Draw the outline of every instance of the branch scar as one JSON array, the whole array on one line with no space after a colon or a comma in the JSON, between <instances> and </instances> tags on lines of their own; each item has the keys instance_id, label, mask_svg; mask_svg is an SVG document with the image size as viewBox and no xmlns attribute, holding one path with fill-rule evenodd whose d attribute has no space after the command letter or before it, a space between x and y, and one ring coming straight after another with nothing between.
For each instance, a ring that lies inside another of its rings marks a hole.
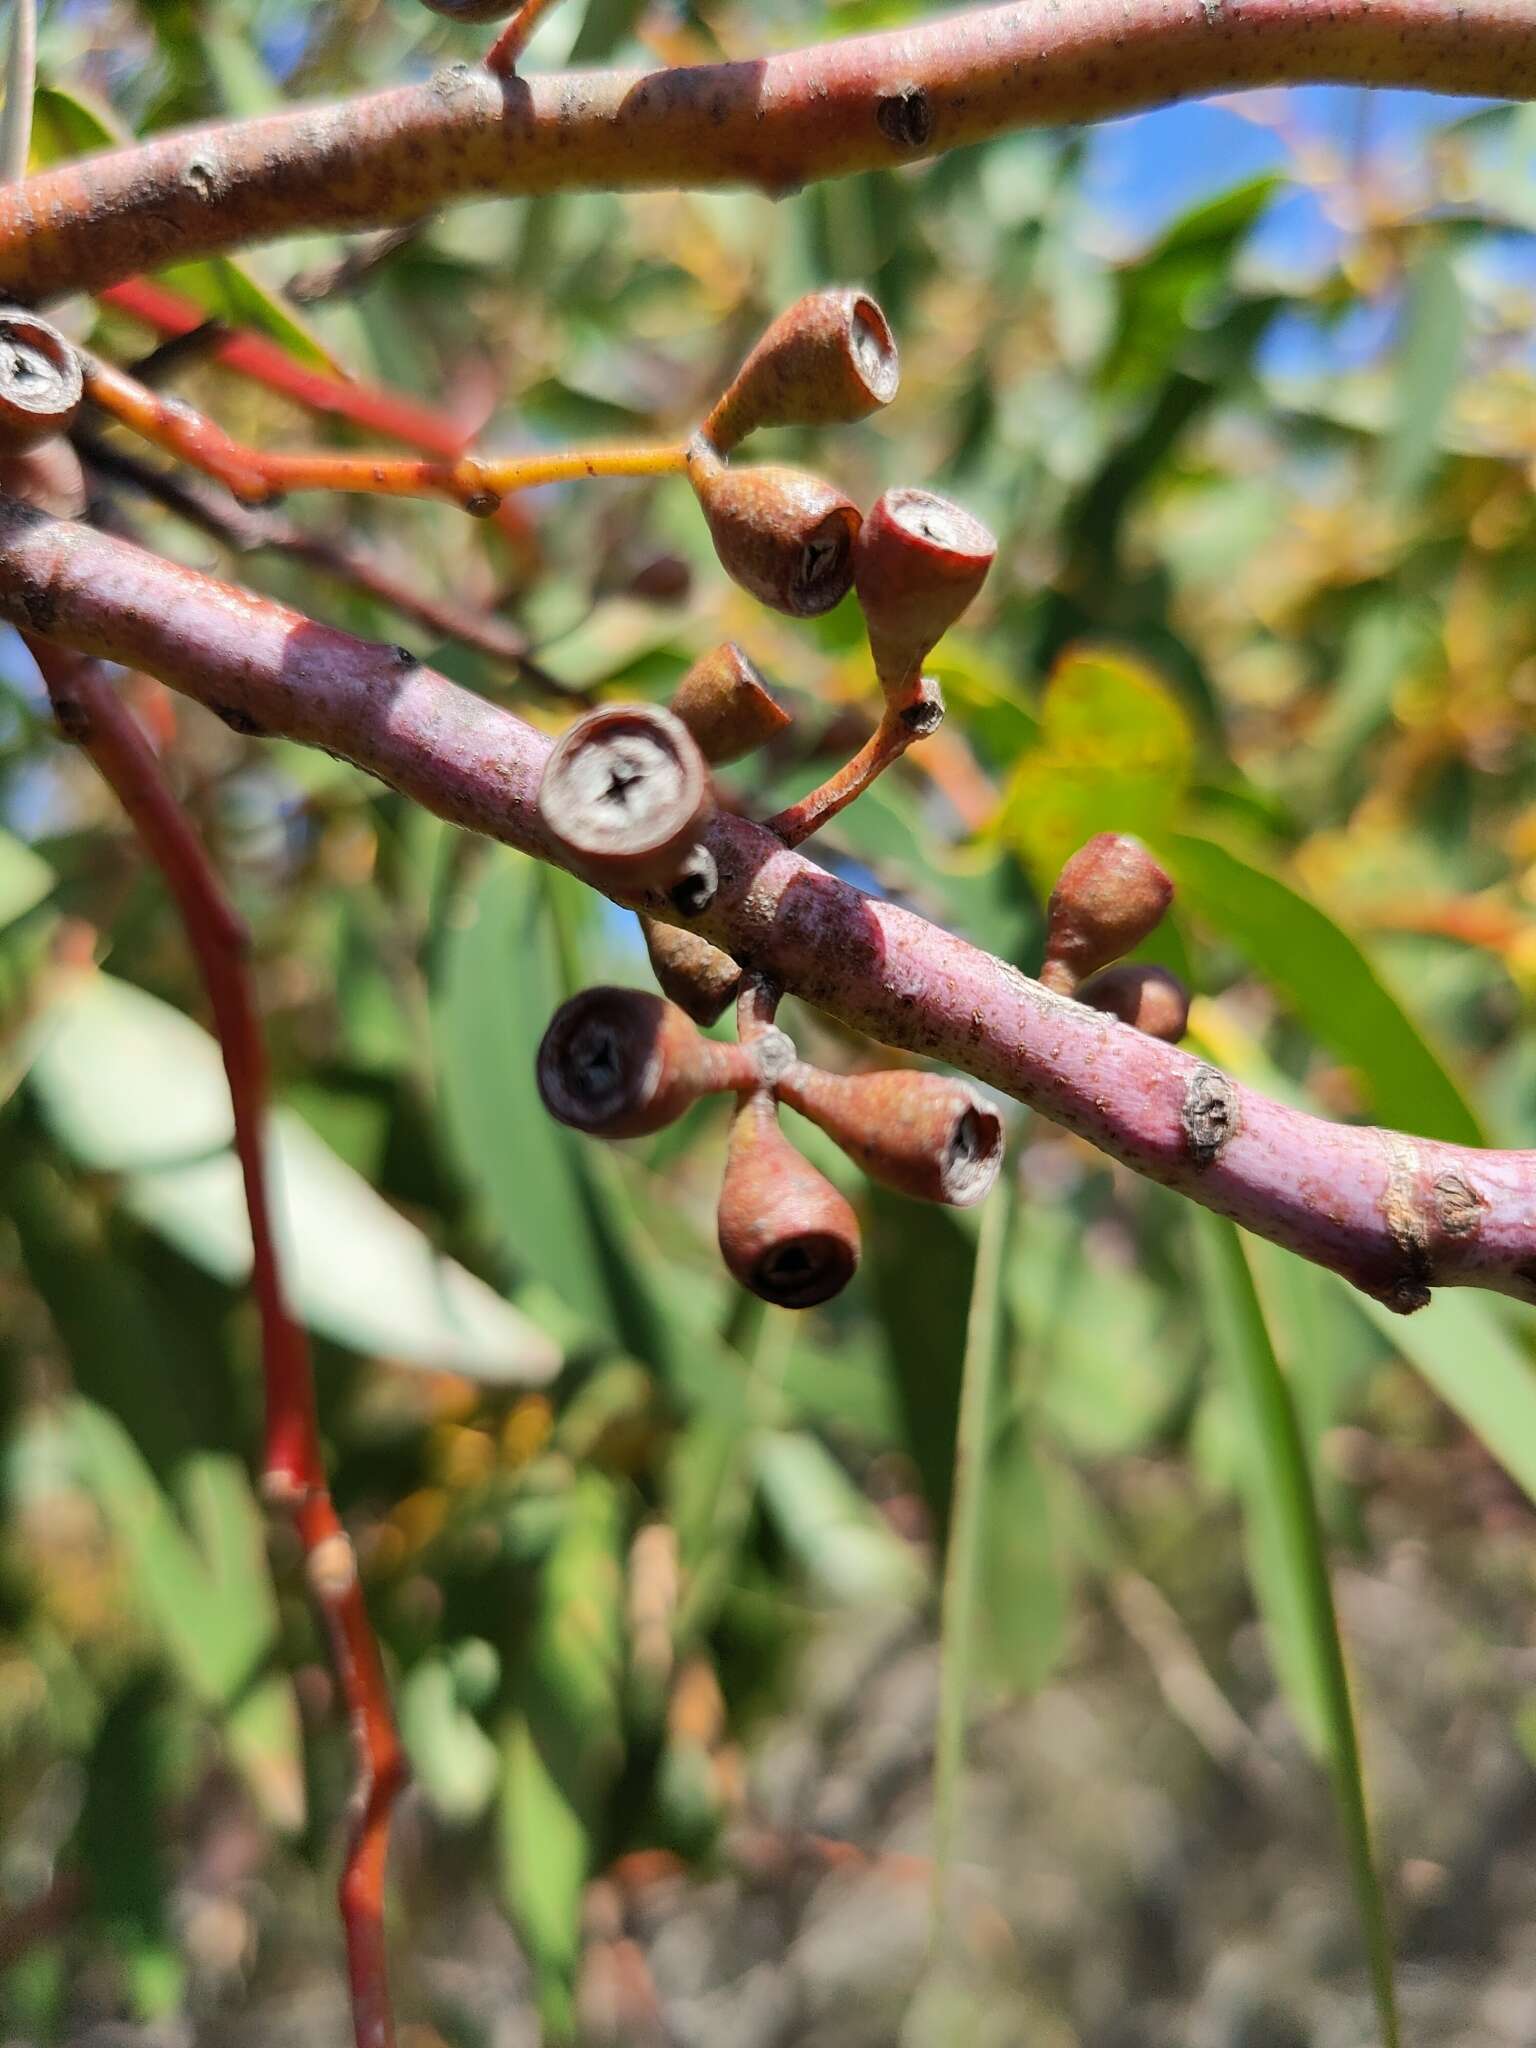
<instances>
[{"instance_id":1,"label":"branch scar","mask_svg":"<svg viewBox=\"0 0 1536 2048\"><path fill-rule=\"evenodd\" d=\"M1203 1168L1214 1164L1240 1125L1241 1117L1239 1093L1234 1083L1216 1068L1201 1064L1192 1073L1186 1086L1180 1114L1181 1127L1195 1164Z\"/></svg>"}]
</instances>

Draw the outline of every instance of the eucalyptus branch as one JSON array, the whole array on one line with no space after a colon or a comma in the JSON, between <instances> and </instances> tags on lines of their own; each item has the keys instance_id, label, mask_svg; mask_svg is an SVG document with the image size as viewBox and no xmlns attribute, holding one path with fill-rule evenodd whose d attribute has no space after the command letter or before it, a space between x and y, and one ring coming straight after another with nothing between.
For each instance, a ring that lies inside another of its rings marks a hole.
<instances>
[{"instance_id":1,"label":"eucalyptus branch","mask_svg":"<svg viewBox=\"0 0 1536 2048\"><path fill-rule=\"evenodd\" d=\"M319 1439L308 1338L285 1299L264 1147L269 1091L265 1046L248 964L248 934L161 772L154 752L97 664L29 633L25 636L44 677L61 731L82 746L118 798L176 902L207 991L228 1080L253 1246L253 1289L260 1317L266 1413L262 1492L290 1516L303 1546L310 1589L326 1627L356 1755L354 1812L340 1890L357 2048L390 2048L394 2035L384 1966L383 1891L391 1809L404 1777L404 1757L396 1735L383 1664L362 1597L355 1553L330 1498Z\"/></svg>"},{"instance_id":2,"label":"eucalyptus branch","mask_svg":"<svg viewBox=\"0 0 1536 2048\"><path fill-rule=\"evenodd\" d=\"M750 60L652 71L618 70L498 78L488 68L454 67L423 84L230 124L199 127L45 173L0 193L0 294L33 303L298 230L380 227L413 220L469 196L566 190L752 186L778 196L816 179L908 163L1018 128L1084 122L1210 93L1294 82L1418 88L1452 95L1536 96L1536 0L1053 0L1015 0L1015 4L946 14L923 25Z\"/></svg>"},{"instance_id":3,"label":"eucalyptus branch","mask_svg":"<svg viewBox=\"0 0 1536 2048\"><path fill-rule=\"evenodd\" d=\"M1029 1105L1130 1167L1345 1277L1402 1312L1423 1305L1432 1285L1477 1285L1536 1303L1536 1153L1486 1151L1320 1120L1243 1088L1213 1067L1041 984L910 912L835 880L760 827L721 811L702 831L720 877L715 897L689 927L752 969L874 1039L949 1063ZM69 646L146 669L245 731L286 736L345 757L444 818L545 860L559 859L536 802L549 741L517 718L403 656L100 534L0 498L0 617ZM670 924L683 921L663 896L617 895Z\"/></svg>"}]
</instances>

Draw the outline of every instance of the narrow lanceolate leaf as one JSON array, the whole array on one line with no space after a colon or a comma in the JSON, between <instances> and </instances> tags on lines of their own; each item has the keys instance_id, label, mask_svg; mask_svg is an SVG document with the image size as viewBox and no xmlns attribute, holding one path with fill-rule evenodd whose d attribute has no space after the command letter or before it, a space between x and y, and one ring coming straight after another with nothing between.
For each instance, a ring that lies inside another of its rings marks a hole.
<instances>
[{"instance_id":1,"label":"narrow lanceolate leaf","mask_svg":"<svg viewBox=\"0 0 1536 2048\"><path fill-rule=\"evenodd\" d=\"M136 1216L200 1267L231 1284L242 1285L250 1269L250 1235L239 1168L231 1149L232 1119L227 1083L215 1041L178 1010L111 976L91 972L62 987L38 1025L30 1082L54 1137L81 1166L123 1176L122 1199ZM514 1307L434 1246L293 1114L280 1111L271 1119L269 1139L277 1223L296 1307L311 1327L363 1353L509 1383L548 1379L560 1365L557 1346Z\"/></svg>"},{"instance_id":2,"label":"narrow lanceolate leaf","mask_svg":"<svg viewBox=\"0 0 1536 2048\"><path fill-rule=\"evenodd\" d=\"M10 29L6 67L4 108L0 115L0 177L9 183L26 176L30 151L35 87L37 31L37 0L12 0Z\"/></svg>"},{"instance_id":3,"label":"narrow lanceolate leaf","mask_svg":"<svg viewBox=\"0 0 1536 2048\"><path fill-rule=\"evenodd\" d=\"M1219 1357L1238 1413L1241 1444L1239 1482L1244 1502L1251 1572L1277 1665L1305 1735L1327 1762L1347 1850L1384 2044L1397 2048L1399 2035L1385 1906L1375 1866L1356 1726L1309 1465L1290 1391L1279 1364L1242 1239L1234 1226L1205 1212L1193 1212L1200 1270Z\"/></svg>"},{"instance_id":4,"label":"narrow lanceolate leaf","mask_svg":"<svg viewBox=\"0 0 1536 2048\"><path fill-rule=\"evenodd\" d=\"M936 1740L934 1797L933 1943L936 1950L943 1940L947 1918L949 1874L963 1771L967 1713L978 1600L987 1478L987 1440L996 1394L1006 1317L1003 1285L1011 1199L1009 1176L1004 1175L982 1215L964 1353L951 1506L951 1527L942 1599L940 1700Z\"/></svg>"},{"instance_id":5,"label":"narrow lanceolate leaf","mask_svg":"<svg viewBox=\"0 0 1536 2048\"><path fill-rule=\"evenodd\" d=\"M605 1804L624 1758L621 1708L623 1520L618 1492L604 1476L589 1471L578 1480L565 1505L559 1532L543 1568L526 1660L514 1687L514 1706L503 1728L499 1823L503 1896L535 1975L547 2041L568 2040L573 2027L575 1983L580 1954L582 1898L597 1857Z\"/></svg>"}]
</instances>

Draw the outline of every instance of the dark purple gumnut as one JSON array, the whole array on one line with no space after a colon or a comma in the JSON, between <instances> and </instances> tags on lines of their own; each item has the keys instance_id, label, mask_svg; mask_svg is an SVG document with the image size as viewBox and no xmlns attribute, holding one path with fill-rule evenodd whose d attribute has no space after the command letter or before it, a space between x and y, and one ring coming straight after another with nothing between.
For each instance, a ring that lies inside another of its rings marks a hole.
<instances>
[{"instance_id":1,"label":"dark purple gumnut","mask_svg":"<svg viewBox=\"0 0 1536 2048\"><path fill-rule=\"evenodd\" d=\"M78 354L56 327L19 307L0 310L0 455L23 455L68 430L78 414L83 398L83 379Z\"/></svg>"},{"instance_id":2,"label":"dark purple gumnut","mask_svg":"<svg viewBox=\"0 0 1536 2048\"><path fill-rule=\"evenodd\" d=\"M740 470L728 469L708 445L696 440L690 449L688 472L721 564L736 582L768 607L793 617L816 617L832 609L846 593L852 581L854 545L861 525L858 508L837 489L810 474L775 464Z\"/></svg>"},{"instance_id":3,"label":"dark purple gumnut","mask_svg":"<svg viewBox=\"0 0 1536 2048\"><path fill-rule=\"evenodd\" d=\"M840 287L811 293L780 314L763 334L704 424L703 434L724 454L758 428L852 423L890 403L899 384L899 355L888 322L874 298L856 288Z\"/></svg>"},{"instance_id":4,"label":"dark purple gumnut","mask_svg":"<svg viewBox=\"0 0 1536 2048\"><path fill-rule=\"evenodd\" d=\"M902 699L915 686L927 655L976 596L995 557L997 544L990 532L968 512L944 497L922 489L900 488L886 491L865 519L854 550L854 583L865 617L877 675L888 698Z\"/></svg>"},{"instance_id":5,"label":"dark purple gumnut","mask_svg":"<svg viewBox=\"0 0 1536 2048\"><path fill-rule=\"evenodd\" d=\"M545 1107L558 1121L589 1134L613 1139L645 1136L671 1123L704 1094L756 1086L758 1067L748 1048L705 1039L678 1007L644 991L602 985L585 991L563 1004L549 1024L537 1054L537 1085Z\"/></svg>"},{"instance_id":6,"label":"dark purple gumnut","mask_svg":"<svg viewBox=\"0 0 1536 2048\"><path fill-rule=\"evenodd\" d=\"M857 1220L849 1204L822 1174L796 1151L779 1129L771 1095L759 1090L742 1098L734 1118L718 1214L718 1241L728 1269L741 1285L773 1305L794 1309L811 1308L840 1292L858 1267L861 1245Z\"/></svg>"},{"instance_id":7,"label":"dark purple gumnut","mask_svg":"<svg viewBox=\"0 0 1536 2048\"><path fill-rule=\"evenodd\" d=\"M773 697L759 672L738 645L727 641L702 657L686 672L668 706L693 735L707 763L720 766L741 758L781 732L791 721L790 715Z\"/></svg>"},{"instance_id":8,"label":"dark purple gumnut","mask_svg":"<svg viewBox=\"0 0 1536 2048\"><path fill-rule=\"evenodd\" d=\"M811 1119L874 1179L906 1195L964 1208L980 1202L994 1185L1004 1154L1004 1132L1001 1118L973 1088L958 1080L913 1070L896 1069L850 1076L835 1075L799 1062L774 1083L779 1098Z\"/></svg>"},{"instance_id":9,"label":"dark purple gumnut","mask_svg":"<svg viewBox=\"0 0 1536 2048\"><path fill-rule=\"evenodd\" d=\"M1191 996L1179 978L1157 965L1141 963L1120 963L1091 976L1075 990L1078 1001L1112 1015L1146 1034L1176 1044L1187 1032Z\"/></svg>"},{"instance_id":10,"label":"dark purple gumnut","mask_svg":"<svg viewBox=\"0 0 1536 2048\"><path fill-rule=\"evenodd\" d=\"M1046 959L1040 978L1045 985L1062 993L1073 993L1083 979L1131 951L1154 930L1171 904L1174 892L1172 880L1140 841L1126 834L1101 833L1092 838L1065 863L1052 892L1047 909Z\"/></svg>"},{"instance_id":11,"label":"dark purple gumnut","mask_svg":"<svg viewBox=\"0 0 1536 2048\"><path fill-rule=\"evenodd\" d=\"M668 887L679 879L700 828L713 809L713 792L707 765L687 728L667 710L647 705L602 706L573 723L549 755L540 784L538 807L546 829L573 866L599 885L631 890Z\"/></svg>"}]
</instances>

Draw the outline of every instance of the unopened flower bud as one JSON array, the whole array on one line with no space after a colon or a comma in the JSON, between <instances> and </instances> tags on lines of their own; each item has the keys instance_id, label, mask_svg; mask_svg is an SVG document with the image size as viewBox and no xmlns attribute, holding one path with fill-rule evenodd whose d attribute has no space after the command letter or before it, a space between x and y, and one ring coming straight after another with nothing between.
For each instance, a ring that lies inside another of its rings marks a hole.
<instances>
[{"instance_id":1,"label":"unopened flower bud","mask_svg":"<svg viewBox=\"0 0 1536 2048\"><path fill-rule=\"evenodd\" d=\"M761 675L738 645L727 641L702 657L686 672L668 706L691 732L707 762L719 766L739 759L779 733L791 722L789 713L771 695Z\"/></svg>"},{"instance_id":2,"label":"unopened flower bud","mask_svg":"<svg viewBox=\"0 0 1536 2048\"><path fill-rule=\"evenodd\" d=\"M734 1119L718 1214L718 1241L727 1266L739 1283L771 1304L801 1310L830 1299L845 1286L858 1266L861 1246L858 1224L850 1205L822 1174L799 1154L779 1130L773 1098L761 1089L741 1100Z\"/></svg>"},{"instance_id":3,"label":"unopened flower bud","mask_svg":"<svg viewBox=\"0 0 1536 2048\"><path fill-rule=\"evenodd\" d=\"M996 1180L1005 1148L1002 1120L975 1090L957 1079L901 1068L845 1077L796 1062L774 1085L779 1098L812 1120L874 1179L908 1196L968 1208L984 1198Z\"/></svg>"},{"instance_id":4,"label":"unopened flower bud","mask_svg":"<svg viewBox=\"0 0 1536 2048\"><path fill-rule=\"evenodd\" d=\"M664 994L699 1025L706 1027L716 1022L736 995L742 974L737 961L696 934L643 916L640 920L653 972Z\"/></svg>"},{"instance_id":5,"label":"unopened flower bud","mask_svg":"<svg viewBox=\"0 0 1536 2048\"><path fill-rule=\"evenodd\" d=\"M877 675L888 697L904 694L915 681L929 652L975 597L995 557L997 541L981 523L952 501L924 489L902 488L886 491L864 521L854 551L854 582L866 620Z\"/></svg>"},{"instance_id":6,"label":"unopened flower bud","mask_svg":"<svg viewBox=\"0 0 1536 2048\"><path fill-rule=\"evenodd\" d=\"M810 293L778 316L760 338L706 422L702 432L724 454L757 428L849 423L864 418L893 399L899 382L899 355L886 318L873 297L848 286Z\"/></svg>"},{"instance_id":7,"label":"unopened flower bud","mask_svg":"<svg viewBox=\"0 0 1536 2048\"><path fill-rule=\"evenodd\" d=\"M852 581L854 544L861 524L858 509L840 491L808 473L773 464L738 471L725 466L708 445L696 439L689 452L688 474L706 520L719 561L736 582L769 607L793 617L816 617L832 609L846 593Z\"/></svg>"},{"instance_id":8,"label":"unopened flower bud","mask_svg":"<svg viewBox=\"0 0 1536 2048\"><path fill-rule=\"evenodd\" d=\"M1176 1044L1187 1032L1190 1003L1190 993L1176 976L1154 964L1121 962L1092 976L1075 990L1077 998L1085 1004L1108 1013L1148 1035Z\"/></svg>"},{"instance_id":9,"label":"unopened flower bud","mask_svg":"<svg viewBox=\"0 0 1536 2048\"><path fill-rule=\"evenodd\" d=\"M32 313L15 307L0 311L0 454L21 455L69 429L75 420L83 400L83 377L77 352L56 328Z\"/></svg>"},{"instance_id":10,"label":"unopened flower bud","mask_svg":"<svg viewBox=\"0 0 1536 2048\"><path fill-rule=\"evenodd\" d=\"M1065 863L1049 900L1046 957L1040 980L1061 993L1072 993L1085 977L1130 952L1157 926L1171 903L1174 891L1172 880L1138 839L1124 834L1101 833L1091 839Z\"/></svg>"},{"instance_id":11,"label":"unopened flower bud","mask_svg":"<svg viewBox=\"0 0 1536 2048\"><path fill-rule=\"evenodd\" d=\"M647 705L602 706L574 722L548 756L537 800L544 825L575 868L597 883L628 889L666 888L678 879L702 824L713 808L712 787L706 764L687 728L667 710Z\"/></svg>"},{"instance_id":12,"label":"unopened flower bud","mask_svg":"<svg viewBox=\"0 0 1536 2048\"><path fill-rule=\"evenodd\" d=\"M537 1084L545 1107L558 1121L589 1134L615 1139L648 1135L671 1123L704 1094L755 1087L758 1067L749 1047L707 1040L677 1006L640 990L605 986L588 989L560 1006L547 1029L537 1055Z\"/></svg>"}]
</instances>

